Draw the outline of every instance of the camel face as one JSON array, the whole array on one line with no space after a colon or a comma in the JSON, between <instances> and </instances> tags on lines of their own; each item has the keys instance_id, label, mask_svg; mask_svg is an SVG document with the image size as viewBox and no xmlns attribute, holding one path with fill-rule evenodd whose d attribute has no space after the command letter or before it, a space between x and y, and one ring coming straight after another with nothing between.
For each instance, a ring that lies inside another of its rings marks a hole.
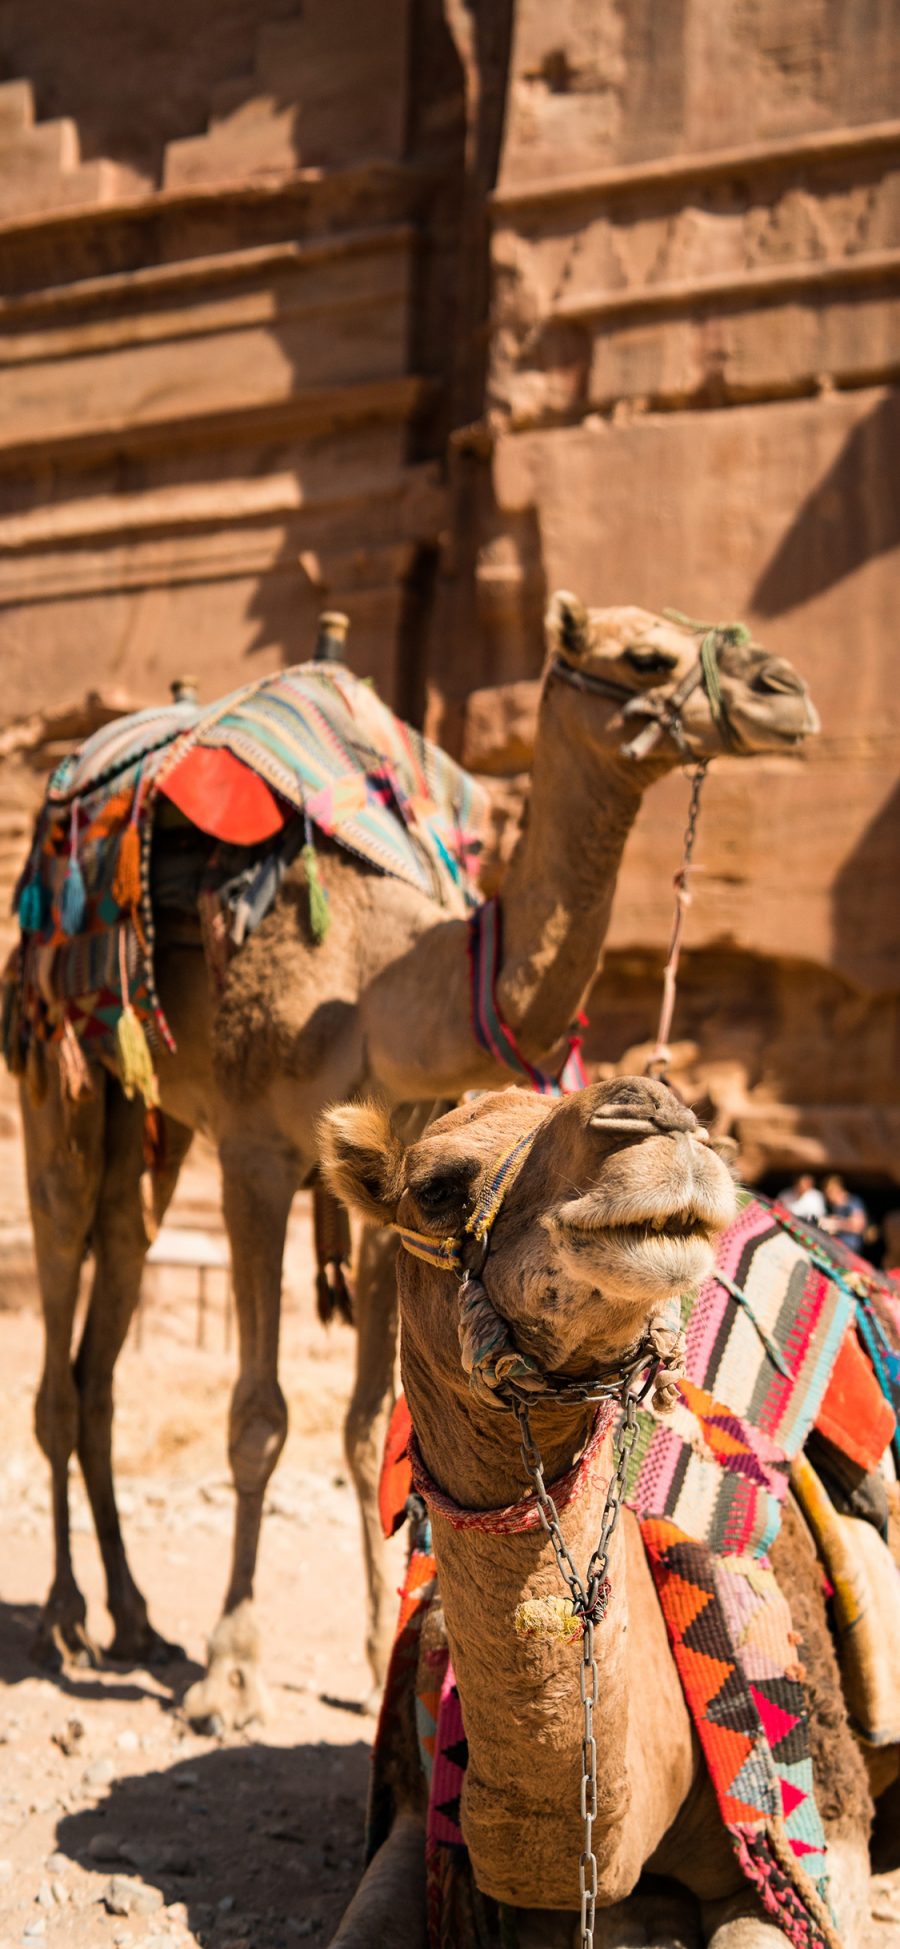
<instances>
[{"instance_id":1,"label":"camel face","mask_svg":"<svg viewBox=\"0 0 900 1949\"><path fill-rule=\"evenodd\" d=\"M635 606L588 610L575 597L561 591L552 600L547 618L547 638L559 659L590 676L606 678L633 696L624 706L624 716L640 728L643 701L654 714L696 665L699 646L698 632ZM820 721L805 683L790 663L754 643L726 642L721 649L718 664L723 704L735 747L744 755L793 750L820 730ZM695 757L712 757L724 748L704 689L698 686L683 705L681 714L685 734Z\"/></svg>"},{"instance_id":2,"label":"camel face","mask_svg":"<svg viewBox=\"0 0 900 1949\"><path fill-rule=\"evenodd\" d=\"M329 1113L323 1134L327 1176L338 1193L370 1213L436 1236L456 1236L488 1186L500 1156L530 1130L535 1137L490 1233L490 1249L481 1276L491 1299L513 1328L516 1343L550 1372L587 1373L637 1339L648 1316L673 1295L706 1275L713 1265L715 1239L735 1215L734 1187L726 1168L711 1150L692 1113L658 1082L627 1077L597 1085L553 1105L517 1090L482 1098L441 1118L418 1143L403 1152L378 1111L351 1107ZM372 1202L376 1183L381 1187L380 1202Z\"/></svg>"}]
</instances>

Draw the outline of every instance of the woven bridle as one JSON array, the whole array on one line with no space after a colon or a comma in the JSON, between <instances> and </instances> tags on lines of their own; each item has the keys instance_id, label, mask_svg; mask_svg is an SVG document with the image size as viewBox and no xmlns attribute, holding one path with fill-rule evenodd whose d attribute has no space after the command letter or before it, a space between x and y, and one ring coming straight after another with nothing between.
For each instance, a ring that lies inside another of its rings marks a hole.
<instances>
[{"instance_id":1,"label":"woven bridle","mask_svg":"<svg viewBox=\"0 0 900 1949\"><path fill-rule=\"evenodd\" d=\"M730 718L721 686L720 655L725 648L748 643L751 636L745 625L738 623L709 626L693 622L676 611L665 611L666 616L701 636L698 659L666 700L654 700L611 677L574 666L562 656L555 656L549 667L549 675L584 693L606 696L625 705L627 715L647 715L651 721L622 746L622 755L637 763L648 756L663 736L668 734L685 760L693 757L681 715L685 705L697 688L703 686L714 722L725 749L734 752L742 750L740 735Z\"/></svg>"},{"instance_id":2,"label":"woven bridle","mask_svg":"<svg viewBox=\"0 0 900 1949\"><path fill-rule=\"evenodd\" d=\"M472 1212L458 1235L442 1236L422 1233L401 1225L393 1226L406 1252L435 1268L458 1275L458 1331L462 1363L473 1392L485 1406L514 1409L541 1401L572 1405L623 1398L640 1382L641 1399L653 1388L655 1406L665 1409L672 1404L675 1382L683 1370L683 1340L678 1328L664 1315L652 1320L643 1336L618 1361L588 1377L570 1377L545 1372L533 1357L515 1346L508 1322L496 1311L481 1278L490 1249L492 1230L504 1201L529 1153L539 1130L529 1131L497 1159ZM626 1124L633 1134L648 1134L656 1126L629 1117ZM618 1127L610 1118L609 1129Z\"/></svg>"}]
</instances>

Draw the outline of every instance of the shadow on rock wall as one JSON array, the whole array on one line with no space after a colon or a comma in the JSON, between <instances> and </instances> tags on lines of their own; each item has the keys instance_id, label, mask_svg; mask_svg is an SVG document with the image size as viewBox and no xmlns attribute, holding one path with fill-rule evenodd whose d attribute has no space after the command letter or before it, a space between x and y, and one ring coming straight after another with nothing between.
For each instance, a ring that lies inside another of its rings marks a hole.
<instances>
[{"instance_id":1,"label":"shadow on rock wall","mask_svg":"<svg viewBox=\"0 0 900 1949\"><path fill-rule=\"evenodd\" d=\"M835 968L873 994L900 991L900 897L897 890L900 877L900 786L896 787L864 832L835 879L832 894L832 960Z\"/></svg>"},{"instance_id":2,"label":"shadow on rock wall","mask_svg":"<svg viewBox=\"0 0 900 1949\"><path fill-rule=\"evenodd\" d=\"M900 393L892 393L880 400L849 436L833 465L801 506L778 549L762 573L752 593L751 606L762 617L775 617L824 593L872 558L900 544Z\"/></svg>"}]
</instances>

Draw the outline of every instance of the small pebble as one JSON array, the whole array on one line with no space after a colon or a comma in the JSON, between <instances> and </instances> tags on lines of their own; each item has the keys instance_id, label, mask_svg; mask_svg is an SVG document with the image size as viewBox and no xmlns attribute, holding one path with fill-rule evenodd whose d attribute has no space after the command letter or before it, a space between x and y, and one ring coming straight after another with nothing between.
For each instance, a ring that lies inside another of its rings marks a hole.
<instances>
[{"instance_id":1,"label":"small pebble","mask_svg":"<svg viewBox=\"0 0 900 1949\"><path fill-rule=\"evenodd\" d=\"M65 1872L71 1865L70 1858L59 1851L54 1851L47 1860L47 1869L54 1874Z\"/></svg>"},{"instance_id":2,"label":"small pebble","mask_svg":"<svg viewBox=\"0 0 900 1949\"><path fill-rule=\"evenodd\" d=\"M43 1917L38 1917L28 1922L23 1929L23 1940L29 1941L42 1939L46 1932L46 1923Z\"/></svg>"},{"instance_id":3,"label":"small pebble","mask_svg":"<svg viewBox=\"0 0 900 1949\"><path fill-rule=\"evenodd\" d=\"M87 1768L82 1777L83 1784L87 1787L94 1787L108 1785L115 1777L115 1767L111 1758L105 1757L94 1762L91 1766Z\"/></svg>"},{"instance_id":4,"label":"small pebble","mask_svg":"<svg viewBox=\"0 0 900 1949\"><path fill-rule=\"evenodd\" d=\"M87 1852L91 1860L104 1861L113 1861L119 1858L123 1848L122 1837L113 1831L102 1830L92 1835L88 1843Z\"/></svg>"},{"instance_id":5,"label":"small pebble","mask_svg":"<svg viewBox=\"0 0 900 1949\"><path fill-rule=\"evenodd\" d=\"M53 1898L49 1883L43 1879L38 1889L35 1899L38 1904L47 1909L53 1905Z\"/></svg>"},{"instance_id":6,"label":"small pebble","mask_svg":"<svg viewBox=\"0 0 900 1949\"><path fill-rule=\"evenodd\" d=\"M54 1879L50 1884L50 1888L53 1899L57 1906L64 1906L69 1898L69 1892L64 1882L58 1879Z\"/></svg>"},{"instance_id":7,"label":"small pebble","mask_svg":"<svg viewBox=\"0 0 900 1949\"><path fill-rule=\"evenodd\" d=\"M159 1890L125 1876L114 1875L110 1879L103 1890L101 1898L108 1912L117 1915L149 1914L162 1907L163 1897Z\"/></svg>"},{"instance_id":8,"label":"small pebble","mask_svg":"<svg viewBox=\"0 0 900 1949\"><path fill-rule=\"evenodd\" d=\"M196 1772L190 1771L185 1771L175 1775L172 1783L176 1789L182 1790L194 1787L199 1784L199 1776Z\"/></svg>"},{"instance_id":9,"label":"small pebble","mask_svg":"<svg viewBox=\"0 0 900 1949\"><path fill-rule=\"evenodd\" d=\"M126 1728L117 1736L116 1745L118 1750L129 1753L136 1752L139 1748L139 1741L137 1733L132 1728Z\"/></svg>"},{"instance_id":10,"label":"small pebble","mask_svg":"<svg viewBox=\"0 0 900 1949\"><path fill-rule=\"evenodd\" d=\"M217 1901L217 1907L220 1914L227 1914L233 1911L236 1904L234 1895L227 1894Z\"/></svg>"}]
</instances>

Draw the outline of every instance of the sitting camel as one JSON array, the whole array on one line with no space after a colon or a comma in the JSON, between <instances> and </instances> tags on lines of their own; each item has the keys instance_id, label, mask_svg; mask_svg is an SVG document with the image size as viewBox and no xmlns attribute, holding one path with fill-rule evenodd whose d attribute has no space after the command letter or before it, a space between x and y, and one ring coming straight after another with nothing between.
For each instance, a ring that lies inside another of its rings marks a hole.
<instances>
[{"instance_id":1,"label":"sitting camel","mask_svg":"<svg viewBox=\"0 0 900 1949\"><path fill-rule=\"evenodd\" d=\"M714 1240L735 1214L734 1188L693 1114L656 1081L617 1078L554 1104L511 1090L462 1105L404 1148L382 1107L350 1105L329 1111L321 1132L326 1179L352 1207L399 1230L402 1372L415 1432L414 1481L429 1505L444 1617L469 1750L460 1821L477 1889L505 1907L499 1940L527 1949L626 1948L784 1949L785 1935L742 1876L691 1724L637 1518L625 1508L598 1571L607 1605L593 1626L596 1807L590 1846L596 1863L596 1925L592 1935L578 1919L584 1707L582 1631L520 1630L520 1620L552 1616L565 1587L546 1529L521 1521L531 1438L561 1507L563 1540L581 1578L597 1538L614 1461L607 1401L597 1408L597 1376L625 1378L647 1355L647 1327L669 1299L712 1270ZM855 1949L867 1907L870 1798L864 1767L849 1727L826 1619L821 1571L791 1503L772 1557L799 1632L816 1797L826 1833L836 1929L809 1875L796 1869L807 1907L793 1940ZM334 1949L427 1949L423 1788L411 1674L388 1756L395 1818L334 1939ZM675 1880L693 1901L684 1913L636 1888L643 1871ZM603 1447L564 1506L560 1481L590 1449L593 1419ZM431 1612L420 1641L419 1662L435 1652ZM463 1275L456 1304L446 1273L453 1264ZM529 1425L508 1409L530 1399Z\"/></svg>"},{"instance_id":2,"label":"sitting camel","mask_svg":"<svg viewBox=\"0 0 900 1949\"><path fill-rule=\"evenodd\" d=\"M277 1376L282 1253L291 1202L317 1168L316 1122L329 1103L375 1088L395 1104L417 1104L507 1082L503 1058L473 1036L467 918L325 841L318 854L332 922L323 942L312 938L308 892L300 861L288 869L273 908L230 963L220 997L212 993L199 930L154 903L157 987L176 1045L156 1060L166 1145L152 1185L156 1220L165 1212L194 1128L211 1133L219 1152L238 1321L240 1370L231 1401L228 1453L237 1493L233 1560L223 1614L210 1642L210 1669L185 1700L190 1717L244 1723L261 1708L252 1592L265 1488L285 1441L288 1416ZM568 1030L595 978L625 841L647 787L687 759L792 750L819 726L805 686L791 666L733 631L717 631L712 672L691 629L630 607L588 614L572 597L555 599L527 820L504 881L495 1007L526 1061L559 1070ZM116 1509L111 1462L112 1375L137 1299L148 1240L141 1194L143 1114L108 1069L93 1068L94 1094L67 1103L52 1045L43 1099L22 1093L28 1179L46 1334L45 1364L37 1399L36 1430L54 1478L55 1571L36 1646L42 1656L94 1655L85 1634L85 1606L70 1564L67 1494L68 1458L77 1447L104 1560L115 1657L136 1662L167 1655L128 1565ZM383 1402L389 1388L391 1348L380 1319L367 1323L362 1292L361 1358L375 1370ZM356 1400L348 1446L358 1486L372 1489L372 1419ZM73 1366L71 1342L81 1263L89 1247L96 1265L85 1329ZM377 1600L369 1647L377 1675L383 1670L389 1625Z\"/></svg>"}]
</instances>

